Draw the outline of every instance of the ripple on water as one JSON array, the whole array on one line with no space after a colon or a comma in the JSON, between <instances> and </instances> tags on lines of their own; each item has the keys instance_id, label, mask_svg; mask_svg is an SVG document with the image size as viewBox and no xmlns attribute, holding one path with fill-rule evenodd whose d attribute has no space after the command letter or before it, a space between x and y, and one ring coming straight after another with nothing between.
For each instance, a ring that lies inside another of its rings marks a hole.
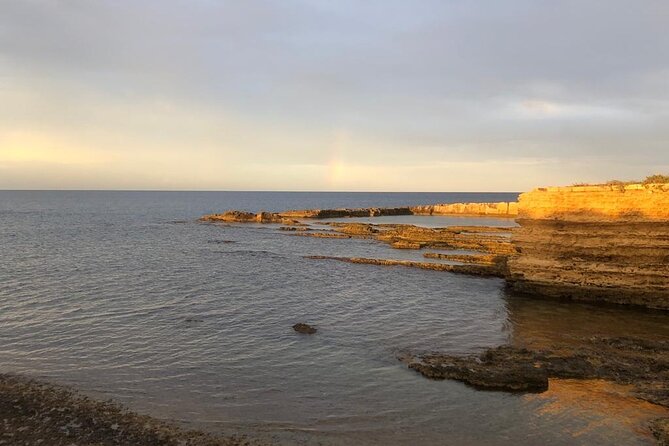
<instances>
[{"instance_id":1,"label":"ripple on water","mask_svg":"<svg viewBox=\"0 0 669 446\"><path fill-rule=\"evenodd\" d=\"M436 350L467 355L509 341L547 342L559 331L562 336L606 333L624 325L638 335L669 336L667 316L654 313L634 314L614 309L594 311L588 306L567 306L506 296L500 279L474 278L440 272L309 260L304 255L357 256L413 259L423 253L394 250L374 241L290 237L276 230L199 224L193 220L199 215L227 208L267 209L418 204L448 201L448 197L432 195L275 195L196 193L189 194L19 193L0 192L0 241L4 258L0 265L0 369L44 377L80 388L97 396L112 397L139 410L214 430L224 429L289 443L352 444L520 444L609 444L608 425L595 426L573 437L581 413L550 411L553 400L474 391L459 383L426 381L395 359L400 352ZM616 431L626 444L645 444L631 426ZM300 336L290 328L297 322L307 322L319 328L314 336ZM506 201L513 198L485 196L483 201ZM237 243L215 243L211 240L233 240Z\"/></svg>"}]
</instances>

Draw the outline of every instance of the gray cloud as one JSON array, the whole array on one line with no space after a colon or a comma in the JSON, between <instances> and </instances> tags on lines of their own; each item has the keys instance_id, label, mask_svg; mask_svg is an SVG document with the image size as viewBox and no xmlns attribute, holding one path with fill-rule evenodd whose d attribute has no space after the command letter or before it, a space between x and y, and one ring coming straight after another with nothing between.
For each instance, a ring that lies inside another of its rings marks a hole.
<instances>
[{"instance_id":1,"label":"gray cloud","mask_svg":"<svg viewBox=\"0 0 669 446\"><path fill-rule=\"evenodd\" d=\"M0 99L13 106L0 111L0 132L66 133L65 140L85 146L105 145L113 153L138 150L131 141L177 153L209 152L253 173L253 165L272 164L276 166L325 165L335 159L348 164L388 167L422 166L437 162L509 162L520 173L525 159L535 160L555 181L604 180L614 176L635 177L669 164L669 4L665 1L468 1L337 1L148 1L144 2L10 1L0 3ZM530 186L518 174L515 184L492 178L484 189ZM314 184L312 175L304 184L291 180L291 188L348 187L345 180L336 185ZM281 189L286 183L278 176L262 186ZM198 188L198 179L180 181L181 186ZM90 175L82 175L82 186L90 185ZM458 184L446 182L443 189L456 189ZM389 180L386 188L403 188ZM124 144L108 145L117 136ZM219 187L238 187L224 181Z\"/></svg>"}]
</instances>

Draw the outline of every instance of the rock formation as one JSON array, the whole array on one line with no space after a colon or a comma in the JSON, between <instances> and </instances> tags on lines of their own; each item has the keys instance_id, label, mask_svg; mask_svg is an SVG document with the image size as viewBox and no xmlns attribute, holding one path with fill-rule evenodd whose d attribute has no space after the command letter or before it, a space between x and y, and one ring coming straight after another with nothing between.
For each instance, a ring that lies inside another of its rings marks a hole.
<instances>
[{"instance_id":1,"label":"rock formation","mask_svg":"<svg viewBox=\"0 0 669 446\"><path fill-rule=\"evenodd\" d=\"M505 255L514 254L515 250L508 237L498 233L497 228L492 228L493 235L482 234L483 228L477 228L470 230L466 227L428 228L410 225L388 225L383 228L376 237L379 240L389 243L392 247L400 249L420 249L424 248L443 249L463 249ZM506 234L511 232L512 228L506 228Z\"/></svg>"},{"instance_id":2,"label":"rock formation","mask_svg":"<svg viewBox=\"0 0 669 446\"><path fill-rule=\"evenodd\" d=\"M523 292L577 300L600 301L640 305L653 308L669 309L669 184L631 184L540 188L520 195L518 223L522 226L515 231L512 240L519 253L508 261L509 273L507 279L512 289Z\"/></svg>"},{"instance_id":3,"label":"rock formation","mask_svg":"<svg viewBox=\"0 0 669 446\"><path fill-rule=\"evenodd\" d=\"M412 215L412 210L408 207L399 207L397 208L366 208L344 209L323 209L301 210L292 210L280 212L279 215L286 218L313 219L339 218L350 217L370 217L385 216Z\"/></svg>"},{"instance_id":4,"label":"rock formation","mask_svg":"<svg viewBox=\"0 0 669 446\"><path fill-rule=\"evenodd\" d=\"M492 203L462 203L440 204L417 206L411 207L411 210L414 215L464 215L485 216L508 217L515 217L518 212L518 207L516 202L496 202Z\"/></svg>"},{"instance_id":5,"label":"rock formation","mask_svg":"<svg viewBox=\"0 0 669 446\"><path fill-rule=\"evenodd\" d=\"M635 338L617 338L591 337L586 339L572 339L571 344L561 344L542 350L530 350L509 346L501 346L489 349L480 355L464 357L435 353L414 357L401 358L411 368L431 379L455 379L479 388L495 390L522 391L545 391L548 387L548 378L587 379L608 379L618 383L634 385L635 396L669 408L669 392L666 387L669 382L669 342Z\"/></svg>"},{"instance_id":6,"label":"rock formation","mask_svg":"<svg viewBox=\"0 0 669 446\"><path fill-rule=\"evenodd\" d=\"M276 223L289 224L297 219L321 219L355 217L369 217L415 215L467 215L505 217L515 217L517 213L517 202L500 202L498 203L465 203L439 204L408 207L383 208L377 207L372 208L291 210L271 213L267 212L254 213L236 210L230 210L220 214L212 214L203 216L200 221L217 222L258 223Z\"/></svg>"},{"instance_id":7,"label":"rock formation","mask_svg":"<svg viewBox=\"0 0 669 446\"><path fill-rule=\"evenodd\" d=\"M421 262L405 260L365 258L353 257L319 256L306 256L306 258L318 260L335 260L349 263L379 265L384 266L401 266L440 271L446 271L454 273L488 277L503 277L503 273L497 265L487 264L461 264L463 265L427 262Z\"/></svg>"},{"instance_id":8,"label":"rock formation","mask_svg":"<svg viewBox=\"0 0 669 446\"><path fill-rule=\"evenodd\" d=\"M263 212L255 213L236 210L230 210L220 214L212 214L206 215L200 218L200 221L209 222L245 223L270 223L286 225L300 225L299 221L289 218L288 218L276 213Z\"/></svg>"},{"instance_id":9,"label":"rock formation","mask_svg":"<svg viewBox=\"0 0 669 446\"><path fill-rule=\"evenodd\" d=\"M298 323L292 326L292 328L297 332L303 334L313 334L317 332L317 329L310 325L305 323Z\"/></svg>"}]
</instances>

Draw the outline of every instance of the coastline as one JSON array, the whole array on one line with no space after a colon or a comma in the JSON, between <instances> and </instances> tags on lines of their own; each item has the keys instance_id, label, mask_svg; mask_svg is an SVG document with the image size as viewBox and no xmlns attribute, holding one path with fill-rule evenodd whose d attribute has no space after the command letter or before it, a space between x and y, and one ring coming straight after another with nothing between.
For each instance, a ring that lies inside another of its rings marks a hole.
<instances>
[{"instance_id":1,"label":"coastline","mask_svg":"<svg viewBox=\"0 0 669 446\"><path fill-rule=\"evenodd\" d=\"M244 446L259 445L243 438L216 436L202 431L186 429L172 423L134 412L114 402L95 400L81 394L75 389L14 374L0 374L0 420L2 418L0 444L9 445L19 445L70 446L74 444L85 446L139 445L146 446Z\"/></svg>"},{"instance_id":2,"label":"coastline","mask_svg":"<svg viewBox=\"0 0 669 446\"><path fill-rule=\"evenodd\" d=\"M663 391L668 387L665 369L666 345L632 338L584 339L574 340L575 345L510 345L505 348L492 348L478 356L455 356L437 353L431 355L414 353L406 364L429 378L459 380L477 387L516 392L535 391L552 395L551 383L568 379L584 385L591 380L602 380L624 386L629 397L667 409L669 397ZM506 258L516 255L511 235L518 229L489 226L454 226L431 228L405 224L328 221L326 217L286 222L284 214L279 219L262 212L259 222L256 214L248 213L253 217L242 221L221 221L216 219L207 232L225 231L229 226L257 228L266 223L274 223L271 227L263 226L287 238L296 236L334 239L322 243L345 244L341 239L359 239L364 243L378 243L385 252L423 256L427 262L320 255L302 256L305 258L377 265L381 267L409 267L462 273L476 276L487 275L505 278ZM55 445L69 445L74 438L94 444L193 445L248 444L247 440L233 437L217 437L129 411L115 404L95 401L79 395L75 390L14 375L2 375L2 398L15 405L3 408L8 415L4 431L23 442L37 441L43 437L53 439ZM529 370L537 376L541 384L531 389L504 384L496 385L494 381L513 371L521 382L533 382L524 373ZM644 432L653 432L660 444L666 444L667 418L659 418L651 424L643 425ZM469 370L464 378L459 378L454 369ZM446 253L457 249L473 251L468 254ZM209 240L209 243L238 243L227 240ZM308 242L317 250L321 244ZM480 375L472 378L472 368ZM443 252L426 252L421 250L443 250ZM494 379L485 376L492 370ZM641 366L625 368L628 363ZM255 229L251 233L269 233Z\"/></svg>"},{"instance_id":3,"label":"coastline","mask_svg":"<svg viewBox=\"0 0 669 446\"><path fill-rule=\"evenodd\" d=\"M284 225L280 229L299 236L326 238L359 238L372 239L389 244L391 248L415 250L430 248L439 250L468 249L475 254L425 253L424 258L451 260L453 265L402 260L312 255L306 258L385 266L401 266L474 275L498 276L505 279L509 288L521 293L530 291L539 296L624 304L666 310L667 277L663 275L667 267L662 260L668 254L665 245L653 245L665 240L669 191L668 186L635 184L622 187L597 186L585 187L543 188L521 195L519 204L483 204L477 208L472 203L385 209L381 208L292 211L254 214L233 211L201 217L202 222L253 223L279 223ZM464 357L437 353L399 357L408 367L433 380L458 380L477 389L514 392L545 393L549 388L549 381L558 379L601 380L627 387L628 397L648 402L666 415L653 420L648 426L660 445L666 444L669 433L669 346L666 342L630 337L610 338L594 336L575 340L573 345L559 344L530 349L509 345L489 348L480 355ZM330 229L312 228L310 220L401 215L473 215L471 209L481 209L480 216L488 216L497 212L506 217L519 217L520 228L503 229L486 227L476 229L465 227L423 228L409 224L391 224L319 222ZM537 237L539 225L549 229ZM629 227L632 235L624 235Z\"/></svg>"}]
</instances>

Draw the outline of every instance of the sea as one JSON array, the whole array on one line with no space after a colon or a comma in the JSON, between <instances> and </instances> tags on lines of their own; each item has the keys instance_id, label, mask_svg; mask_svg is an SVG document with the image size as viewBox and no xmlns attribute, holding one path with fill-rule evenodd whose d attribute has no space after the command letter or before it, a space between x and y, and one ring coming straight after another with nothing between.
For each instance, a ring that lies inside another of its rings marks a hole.
<instances>
[{"instance_id":1,"label":"sea","mask_svg":"<svg viewBox=\"0 0 669 446\"><path fill-rule=\"evenodd\" d=\"M289 209L353 207L387 207L437 203L513 201L518 193L158 192L102 191L0 191L0 373L17 373L72 387L91 397L115 400L131 409L191 428L243 436L263 444L382 445L653 445L638 409L613 416L610 409L619 406L613 391L607 393L604 408L594 403L601 386L584 398L573 398L575 389L541 395L478 391L456 381L431 381L409 369L397 357L434 351L473 356L492 346L527 341L550 341L554 336L637 336L669 337L669 317L666 313L564 302L510 294L501 279L473 277L439 271L316 260L306 256L352 256L395 259L423 259L420 251L396 250L374 240L297 237L272 225L225 225L200 223L199 216L230 209L279 211ZM514 220L494 218L404 216L373 219L381 224L397 222L430 226L467 225L514 226ZM319 332L309 336L296 333L291 326L299 321L315 325Z\"/></svg>"}]
</instances>

